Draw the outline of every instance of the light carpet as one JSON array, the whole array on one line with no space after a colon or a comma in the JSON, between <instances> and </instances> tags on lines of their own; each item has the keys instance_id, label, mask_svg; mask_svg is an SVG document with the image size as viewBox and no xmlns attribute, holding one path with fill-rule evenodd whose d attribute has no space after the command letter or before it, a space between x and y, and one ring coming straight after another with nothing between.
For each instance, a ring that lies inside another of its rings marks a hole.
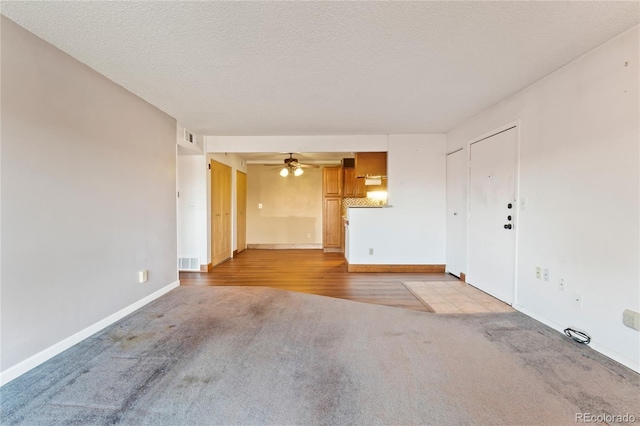
<instances>
[{"instance_id":1,"label":"light carpet","mask_svg":"<svg viewBox=\"0 0 640 426\"><path fill-rule=\"evenodd\" d=\"M548 425L575 424L576 413L611 414L631 413L640 419L640 375L519 313L460 315L439 315L264 288L246 287L180 287L1 388L0 423L36 425L76 424L185 425L243 424L375 425L544 424Z\"/></svg>"}]
</instances>

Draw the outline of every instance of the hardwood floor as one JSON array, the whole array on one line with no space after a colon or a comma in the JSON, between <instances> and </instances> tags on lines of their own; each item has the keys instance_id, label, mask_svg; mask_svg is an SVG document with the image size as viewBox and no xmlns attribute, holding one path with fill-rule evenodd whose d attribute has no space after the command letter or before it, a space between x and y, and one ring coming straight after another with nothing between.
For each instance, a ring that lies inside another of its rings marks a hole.
<instances>
[{"instance_id":1,"label":"hardwood floor","mask_svg":"<svg viewBox=\"0 0 640 426\"><path fill-rule=\"evenodd\" d=\"M400 281L437 281L458 280L452 275L441 273L348 273L343 255L339 253L325 253L321 250L266 250L248 249L213 269L209 273L187 272L180 272L181 286L265 286L279 289L333 297L356 301L430 312L431 310L423 305Z\"/></svg>"}]
</instances>

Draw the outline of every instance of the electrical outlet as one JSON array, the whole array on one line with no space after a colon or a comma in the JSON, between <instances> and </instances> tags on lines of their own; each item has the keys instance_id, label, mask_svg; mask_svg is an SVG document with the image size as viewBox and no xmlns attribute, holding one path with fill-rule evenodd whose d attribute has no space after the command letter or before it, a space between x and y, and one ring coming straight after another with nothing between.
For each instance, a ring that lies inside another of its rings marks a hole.
<instances>
[{"instance_id":1,"label":"electrical outlet","mask_svg":"<svg viewBox=\"0 0 640 426\"><path fill-rule=\"evenodd\" d=\"M583 299L581 294L575 294L573 298L575 306L581 308L583 307Z\"/></svg>"},{"instance_id":2,"label":"electrical outlet","mask_svg":"<svg viewBox=\"0 0 640 426\"><path fill-rule=\"evenodd\" d=\"M628 327L640 331L640 313L628 309L623 312L623 324Z\"/></svg>"},{"instance_id":3,"label":"electrical outlet","mask_svg":"<svg viewBox=\"0 0 640 426\"><path fill-rule=\"evenodd\" d=\"M558 289L562 292L564 292L566 289L566 282L564 278L560 278L558 285Z\"/></svg>"},{"instance_id":4,"label":"electrical outlet","mask_svg":"<svg viewBox=\"0 0 640 426\"><path fill-rule=\"evenodd\" d=\"M369 255L373 255L374 251L374 250L373 248L369 248Z\"/></svg>"},{"instance_id":5,"label":"electrical outlet","mask_svg":"<svg viewBox=\"0 0 640 426\"><path fill-rule=\"evenodd\" d=\"M550 274L549 269L544 269L543 272L543 279L548 282L550 279Z\"/></svg>"},{"instance_id":6,"label":"electrical outlet","mask_svg":"<svg viewBox=\"0 0 640 426\"><path fill-rule=\"evenodd\" d=\"M536 279L541 279L541 269L540 267L536 267Z\"/></svg>"},{"instance_id":7,"label":"electrical outlet","mask_svg":"<svg viewBox=\"0 0 640 426\"><path fill-rule=\"evenodd\" d=\"M143 271L139 271L139 283L143 283L147 281L148 279L148 270L141 270Z\"/></svg>"},{"instance_id":8,"label":"electrical outlet","mask_svg":"<svg viewBox=\"0 0 640 426\"><path fill-rule=\"evenodd\" d=\"M308 240L309 239L311 238L311 234L309 232L307 235Z\"/></svg>"}]
</instances>

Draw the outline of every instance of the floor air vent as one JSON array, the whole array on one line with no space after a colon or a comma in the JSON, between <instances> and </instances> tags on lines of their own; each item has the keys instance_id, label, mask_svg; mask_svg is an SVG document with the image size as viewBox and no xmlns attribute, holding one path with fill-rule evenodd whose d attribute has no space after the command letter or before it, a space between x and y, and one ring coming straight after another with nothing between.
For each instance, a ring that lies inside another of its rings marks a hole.
<instances>
[{"instance_id":1,"label":"floor air vent","mask_svg":"<svg viewBox=\"0 0 640 426\"><path fill-rule=\"evenodd\" d=\"M198 271L200 270L199 259L200 258L178 258L178 270Z\"/></svg>"}]
</instances>

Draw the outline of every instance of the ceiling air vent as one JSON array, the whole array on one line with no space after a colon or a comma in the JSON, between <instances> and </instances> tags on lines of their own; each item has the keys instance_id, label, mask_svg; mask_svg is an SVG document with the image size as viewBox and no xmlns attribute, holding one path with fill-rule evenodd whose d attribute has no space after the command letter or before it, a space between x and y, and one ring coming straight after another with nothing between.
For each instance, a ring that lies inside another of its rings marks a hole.
<instances>
[{"instance_id":1,"label":"ceiling air vent","mask_svg":"<svg viewBox=\"0 0 640 426\"><path fill-rule=\"evenodd\" d=\"M185 129L184 132L184 139L189 142L192 143L194 143L195 140L194 135Z\"/></svg>"}]
</instances>

